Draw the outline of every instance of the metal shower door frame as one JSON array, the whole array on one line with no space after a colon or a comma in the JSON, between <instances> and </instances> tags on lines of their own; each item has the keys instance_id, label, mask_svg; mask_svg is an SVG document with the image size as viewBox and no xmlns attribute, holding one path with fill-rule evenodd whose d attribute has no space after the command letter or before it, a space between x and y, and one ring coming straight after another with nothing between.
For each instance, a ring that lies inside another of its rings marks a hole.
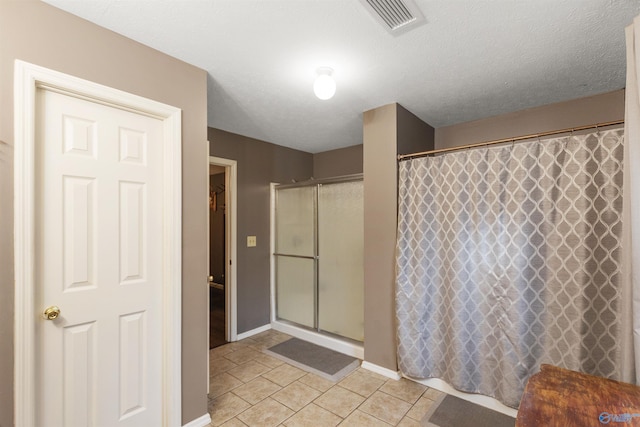
<instances>
[{"instance_id":1,"label":"metal shower door frame","mask_svg":"<svg viewBox=\"0 0 640 427\"><path fill-rule=\"evenodd\" d=\"M314 261L313 302L313 307L314 311L312 328L289 320L278 317L278 294L277 271L275 275L276 279L275 292L275 319L279 321L289 322L299 327L312 330L319 333L326 334L331 333L321 330L319 322L319 265L320 261L319 252L319 233L318 220L320 200L319 202L321 187L324 185L357 181L363 181L363 174L356 174L331 178L292 183L290 184L279 184L274 186L276 203L276 207L275 212L277 217L277 205L278 191L292 188L311 187L315 188L313 200L313 236L314 242L313 246L314 254L310 256L296 255L279 253L277 249L277 242L276 240L275 250L272 255L277 258L278 256L303 259L311 259ZM277 220L275 226L275 235L277 239ZM277 270L277 263L273 266ZM347 340L350 338L344 337L340 337Z\"/></svg>"}]
</instances>

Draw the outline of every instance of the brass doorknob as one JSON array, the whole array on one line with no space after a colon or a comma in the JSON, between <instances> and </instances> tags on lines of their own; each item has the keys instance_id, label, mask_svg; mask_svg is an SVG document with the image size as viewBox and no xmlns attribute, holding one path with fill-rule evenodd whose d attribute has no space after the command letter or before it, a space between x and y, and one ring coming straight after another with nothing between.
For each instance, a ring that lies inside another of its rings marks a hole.
<instances>
[{"instance_id":1,"label":"brass doorknob","mask_svg":"<svg viewBox=\"0 0 640 427\"><path fill-rule=\"evenodd\" d=\"M43 318L46 320L54 320L58 317L60 313L60 309L56 306L49 306L43 313Z\"/></svg>"}]
</instances>

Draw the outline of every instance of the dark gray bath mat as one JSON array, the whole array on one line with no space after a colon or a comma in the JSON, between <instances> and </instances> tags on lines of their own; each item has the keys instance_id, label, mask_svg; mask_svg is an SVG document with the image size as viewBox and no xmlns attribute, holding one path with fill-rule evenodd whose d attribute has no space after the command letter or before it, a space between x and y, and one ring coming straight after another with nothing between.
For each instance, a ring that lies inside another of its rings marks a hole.
<instances>
[{"instance_id":1,"label":"dark gray bath mat","mask_svg":"<svg viewBox=\"0 0 640 427\"><path fill-rule=\"evenodd\" d=\"M445 395L434 403L432 407L422 420L421 425L427 427L514 427L516 419L504 414L450 395Z\"/></svg>"},{"instance_id":2,"label":"dark gray bath mat","mask_svg":"<svg viewBox=\"0 0 640 427\"><path fill-rule=\"evenodd\" d=\"M318 375L332 381L336 382L360 366L360 361L357 359L294 337L288 340L264 350L265 353L285 361L295 366Z\"/></svg>"}]
</instances>

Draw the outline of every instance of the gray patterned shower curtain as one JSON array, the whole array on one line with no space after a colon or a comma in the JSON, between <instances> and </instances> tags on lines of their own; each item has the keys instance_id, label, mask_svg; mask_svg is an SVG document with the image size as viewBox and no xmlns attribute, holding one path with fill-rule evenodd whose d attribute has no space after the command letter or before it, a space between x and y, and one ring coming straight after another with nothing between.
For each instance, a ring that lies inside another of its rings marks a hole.
<instances>
[{"instance_id":1,"label":"gray patterned shower curtain","mask_svg":"<svg viewBox=\"0 0 640 427\"><path fill-rule=\"evenodd\" d=\"M615 379L623 379L627 325L626 293L621 287L623 152L623 130L609 130L590 134L463 151L401 162L399 168L399 216L398 220L396 310L398 329L398 361L402 373L413 378L440 378L460 390L492 396L509 406L517 407L527 380L544 363Z\"/></svg>"}]
</instances>

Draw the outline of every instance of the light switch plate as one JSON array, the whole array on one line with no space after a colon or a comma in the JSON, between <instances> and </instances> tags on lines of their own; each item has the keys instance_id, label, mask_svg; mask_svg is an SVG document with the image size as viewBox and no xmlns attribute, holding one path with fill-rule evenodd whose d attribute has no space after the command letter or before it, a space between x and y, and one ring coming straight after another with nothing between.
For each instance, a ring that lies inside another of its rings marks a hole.
<instances>
[{"instance_id":1,"label":"light switch plate","mask_svg":"<svg viewBox=\"0 0 640 427\"><path fill-rule=\"evenodd\" d=\"M256 247L257 243L256 242L256 236L247 236L247 247Z\"/></svg>"}]
</instances>

